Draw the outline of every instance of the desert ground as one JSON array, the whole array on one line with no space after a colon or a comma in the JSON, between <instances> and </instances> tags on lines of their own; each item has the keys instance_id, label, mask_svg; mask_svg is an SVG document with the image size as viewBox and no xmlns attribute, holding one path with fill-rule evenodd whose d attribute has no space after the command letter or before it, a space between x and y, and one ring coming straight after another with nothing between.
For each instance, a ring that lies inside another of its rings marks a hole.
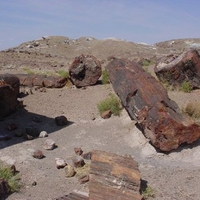
<instances>
[{"instance_id":1,"label":"desert ground","mask_svg":"<svg viewBox=\"0 0 200 200\"><path fill-rule=\"evenodd\" d=\"M32 140L26 140L20 137L12 137L12 139L7 141L0 141L0 159L6 163L15 165L20 174L22 184L22 188L18 193L14 193L4 198L10 200L52 200L74 191L87 194L88 192L88 184L80 184L76 177L66 178L63 169L56 169L55 158L62 158L69 163L74 155L74 147L81 147L85 153L94 150L101 150L114 153L121 155L131 155L138 163L142 180L147 183L155 193L155 197L149 197L149 199L160 200L200 200L200 193L199 189L200 181L200 173L199 169L200 163L200 140L190 145L184 145L177 149L167 154L157 151L136 127L135 122L131 120L124 108L119 116L112 116L108 119L102 119L99 114L97 109L97 105L100 101L105 99L110 93L114 93L111 84L103 85L99 83L95 85L82 88L76 88L75 86L69 85L59 89L46 89L46 92L41 92L32 88L32 94L22 97L25 108L20 108L15 112L0 122L0 134L8 133L14 136L14 132L7 131L7 126L14 122L20 130L32 124L33 124L42 131L47 131L49 138L54 140L58 147L51 151L43 150L43 143L48 138L39 138ZM26 73L28 69L35 71L47 71L56 73L59 69L63 69L67 70L74 57L84 53L88 53L92 54L101 60L103 68L108 63L110 56L122 57L139 60L143 58L152 59L156 59L173 52L179 53L190 45L199 44L199 40L178 40L172 44L171 41L157 44L153 46L131 43L124 41L120 41L108 40L100 41L90 38L83 38L74 41L63 37L54 37L46 43L46 39L40 40L40 47L26 47L34 41L22 44L18 47L0 52L0 67L1 73ZM180 91L168 91L169 97L174 100L181 109L187 102L200 99L200 90L196 90L189 93L184 93ZM68 126L62 127L55 126L54 118L61 115L65 115L70 122ZM33 151L38 149L42 150L45 156L43 159L36 159L32 157ZM148 66L148 71L154 76L153 69L154 65ZM42 120L38 123L32 120L37 116ZM62 40L70 44L61 44ZM21 91L26 91L28 88L21 88Z\"/></svg>"}]
</instances>

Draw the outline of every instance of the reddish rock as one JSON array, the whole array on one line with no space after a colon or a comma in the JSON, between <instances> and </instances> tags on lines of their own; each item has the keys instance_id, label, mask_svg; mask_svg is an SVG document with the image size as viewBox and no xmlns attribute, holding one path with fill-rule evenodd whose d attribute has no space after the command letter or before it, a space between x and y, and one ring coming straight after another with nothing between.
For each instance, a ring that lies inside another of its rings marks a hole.
<instances>
[{"instance_id":1,"label":"reddish rock","mask_svg":"<svg viewBox=\"0 0 200 200\"><path fill-rule=\"evenodd\" d=\"M64 126L68 124L68 121L66 117L62 115L62 116L55 117L55 122L57 126Z\"/></svg>"},{"instance_id":2,"label":"reddish rock","mask_svg":"<svg viewBox=\"0 0 200 200\"><path fill-rule=\"evenodd\" d=\"M66 85L67 81L67 79L65 78L60 77L56 77L50 76L51 77L46 77L44 80L44 86L48 88L60 88Z\"/></svg>"},{"instance_id":3,"label":"reddish rock","mask_svg":"<svg viewBox=\"0 0 200 200\"><path fill-rule=\"evenodd\" d=\"M137 121L138 127L142 130L145 135L155 147L163 151L170 151L178 148L180 144L185 143L192 143L197 140L200 136L200 126L196 124L190 119L185 116L183 116L176 103L169 99L167 92L160 82L153 77L142 69L137 63L126 60L115 59L108 64L107 69L109 76L111 82L115 91L118 95L123 105L129 114L130 118Z\"/></svg>"},{"instance_id":4,"label":"reddish rock","mask_svg":"<svg viewBox=\"0 0 200 200\"><path fill-rule=\"evenodd\" d=\"M88 86L96 84L102 73L101 64L99 60L95 57L91 55L80 55L80 56L75 58L69 69L69 75L72 82L72 83L78 87L81 87Z\"/></svg>"},{"instance_id":5,"label":"reddish rock","mask_svg":"<svg viewBox=\"0 0 200 200\"><path fill-rule=\"evenodd\" d=\"M197 50L188 50L179 56L175 55L169 55L161 59L155 67L155 72L159 80L175 87L180 87L182 83L187 82L191 83L190 84L192 89L199 89L200 87L200 56Z\"/></svg>"},{"instance_id":6,"label":"reddish rock","mask_svg":"<svg viewBox=\"0 0 200 200\"><path fill-rule=\"evenodd\" d=\"M72 158L73 165L75 168L82 167L86 164L85 163L82 157L77 156Z\"/></svg>"},{"instance_id":7,"label":"reddish rock","mask_svg":"<svg viewBox=\"0 0 200 200\"><path fill-rule=\"evenodd\" d=\"M45 158L44 157L44 155L42 151L40 150L35 150L33 153L33 157L39 159Z\"/></svg>"},{"instance_id":8,"label":"reddish rock","mask_svg":"<svg viewBox=\"0 0 200 200\"><path fill-rule=\"evenodd\" d=\"M106 110L108 111L104 111L101 115L101 116L103 119L107 119L111 117L112 113L111 110Z\"/></svg>"},{"instance_id":9,"label":"reddish rock","mask_svg":"<svg viewBox=\"0 0 200 200\"><path fill-rule=\"evenodd\" d=\"M83 151L80 147L76 147L75 146L74 151L77 155L82 155Z\"/></svg>"},{"instance_id":10,"label":"reddish rock","mask_svg":"<svg viewBox=\"0 0 200 200\"><path fill-rule=\"evenodd\" d=\"M79 176L78 181L81 183L79 184L84 184L88 182L89 180L89 175L85 175L80 177Z\"/></svg>"}]
</instances>

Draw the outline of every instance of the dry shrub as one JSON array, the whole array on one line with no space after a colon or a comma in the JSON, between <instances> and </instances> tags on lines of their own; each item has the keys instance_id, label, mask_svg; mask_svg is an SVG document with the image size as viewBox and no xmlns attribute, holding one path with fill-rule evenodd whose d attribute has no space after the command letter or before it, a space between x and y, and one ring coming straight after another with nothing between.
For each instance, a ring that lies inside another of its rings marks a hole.
<instances>
[{"instance_id":1,"label":"dry shrub","mask_svg":"<svg viewBox=\"0 0 200 200\"><path fill-rule=\"evenodd\" d=\"M186 104L187 105L183 108L183 112L187 114L195 120L195 121L200 122L200 102L198 101L193 101L195 102L190 102Z\"/></svg>"}]
</instances>

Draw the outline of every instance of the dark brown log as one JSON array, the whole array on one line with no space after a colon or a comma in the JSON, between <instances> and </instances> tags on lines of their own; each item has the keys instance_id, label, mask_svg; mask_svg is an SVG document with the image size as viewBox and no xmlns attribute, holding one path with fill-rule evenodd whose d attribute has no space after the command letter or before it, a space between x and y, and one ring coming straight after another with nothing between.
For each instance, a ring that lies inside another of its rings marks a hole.
<instances>
[{"instance_id":1,"label":"dark brown log","mask_svg":"<svg viewBox=\"0 0 200 200\"><path fill-rule=\"evenodd\" d=\"M138 169L138 165L136 161L134 161L132 157L124 156L120 156L115 154L98 151L94 151L92 154L90 173L89 190L89 200L103 200L107 199L112 200L141 200L142 198L139 192L140 190L140 179L141 181L140 173Z\"/></svg>"},{"instance_id":2,"label":"dark brown log","mask_svg":"<svg viewBox=\"0 0 200 200\"><path fill-rule=\"evenodd\" d=\"M165 57L163 57L157 65L156 65L154 70L156 74L160 81L167 83L172 86L176 88L181 86L181 84L185 82L189 82L192 89L199 89L200 87L200 56L197 50L188 50L177 57L176 55L169 55Z\"/></svg>"},{"instance_id":3,"label":"dark brown log","mask_svg":"<svg viewBox=\"0 0 200 200\"><path fill-rule=\"evenodd\" d=\"M4 75L0 75L0 117L4 117L8 115L14 111L15 111L19 104L18 100L17 102L17 97L19 93L19 80L16 76L8 74L2 74Z\"/></svg>"},{"instance_id":4,"label":"dark brown log","mask_svg":"<svg viewBox=\"0 0 200 200\"><path fill-rule=\"evenodd\" d=\"M131 118L137 121L139 128L143 131L145 135L155 147L163 151L170 151L177 148L180 144L185 143L192 143L197 140L200 136L200 127L196 124L190 119L182 115L176 103L169 99L167 92L160 82L158 81L152 76L143 70L137 63L126 60L115 59L108 64L107 69L111 81L114 89Z\"/></svg>"},{"instance_id":5,"label":"dark brown log","mask_svg":"<svg viewBox=\"0 0 200 200\"><path fill-rule=\"evenodd\" d=\"M80 55L80 56L75 58L69 69L69 73L71 81L72 81L75 86L80 87L88 86L96 84L102 73L100 61L95 57L91 55Z\"/></svg>"}]
</instances>

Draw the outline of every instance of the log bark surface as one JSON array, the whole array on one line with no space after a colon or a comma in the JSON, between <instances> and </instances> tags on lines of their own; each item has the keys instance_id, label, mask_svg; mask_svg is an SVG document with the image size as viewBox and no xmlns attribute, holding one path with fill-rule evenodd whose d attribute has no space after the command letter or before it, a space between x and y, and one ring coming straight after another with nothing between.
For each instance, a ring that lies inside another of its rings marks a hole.
<instances>
[{"instance_id":1,"label":"log bark surface","mask_svg":"<svg viewBox=\"0 0 200 200\"><path fill-rule=\"evenodd\" d=\"M178 148L180 144L185 143L192 143L197 140L200 136L200 127L196 124L190 119L182 115L176 103L169 99L167 92L160 82L153 77L142 69L137 63L126 60L115 59L108 64L106 68L108 72L110 80L116 93L119 97L123 105L129 114L132 119L136 120L139 127L154 146L162 151L170 151Z\"/></svg>"},{"instance_id":2,"label":"log bark surface","mask_svg":"<svg viewBox=\"0 0 200 200\"><path fill-rule=\"evenodd\" d=\"M185 82L189 82L192 89L199 89L200 87L200 56L198 52L199 51L192 49L194 50L189 50L184 52L179 56L173 55L169 55L165 57L162 58L160 62L156 65L154 70L156 74L160 81L167 83L170 85L172 85L176 88L181 86L181 84Z\"/></svg>"},{"instance_id":3,"label":"log bark surface","mask_svg":"<svg viewBox=\"0 0 200 200\"><path fill-rule=\"evenodd\" d=\"M7 74L4 74L0 75L0 118L8 115L14 111L15 111L18 106L19 101L18 103L17 97L19 93L19 79L14 75Z\"/></svg>"},{"instance_id":4,"label":"log bark surface","mask_svg":"<svg viewBox=\"0 0 200 200\"><path fill-rule=\"evenodd\" d=\"M140 188L140 173L138 169L138 165L136 161L134 161L132 157L124 156L120 156L115 154L98 151L93 151L92 154L90 173L89 190L89 200L103 200L107 199L112 200L141 200L142 198L139 192Z\"/></svg>"}]
</instances>

